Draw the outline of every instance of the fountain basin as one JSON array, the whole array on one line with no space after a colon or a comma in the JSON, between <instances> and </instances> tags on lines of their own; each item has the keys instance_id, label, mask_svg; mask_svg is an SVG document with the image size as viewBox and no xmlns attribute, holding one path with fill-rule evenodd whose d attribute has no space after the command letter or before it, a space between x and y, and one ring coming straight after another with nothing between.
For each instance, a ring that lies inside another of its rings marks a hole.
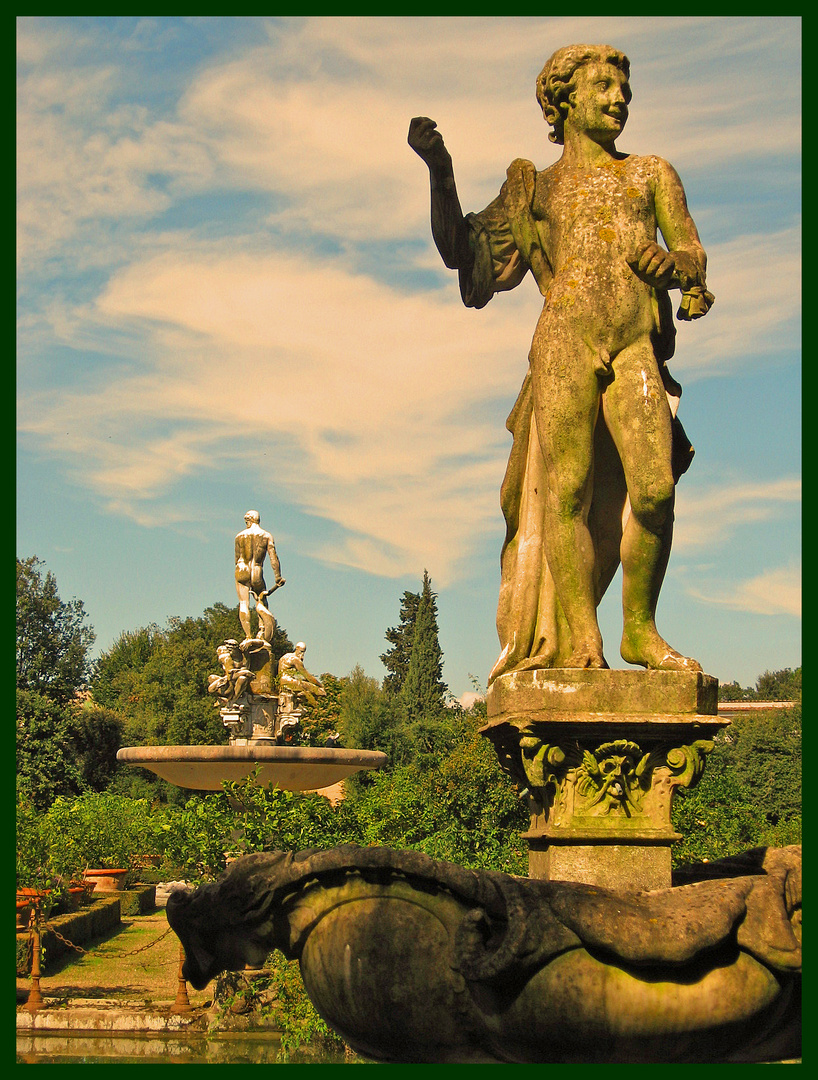
<instances>
[{"instance_id":1,"label":"fountain basin","mask_svg":"<svg viewBox=\"0 0 818 1080\"><path fill-rule=\"evenodd\" d=\"M145 746L120 748L116 759L123 763L148 769L164 779L180 787L198 790L221 790L222 781L242 781L260 766L257 781L260 785L275 784L279 789L291 791L312 791L330 787L361 770L381 769L388 760L383 752L351 749L282 746L271 744L249 744L224 746Z\"/></svg>"},{"instance_id":2,"label":"fountain basin","mask_svg":"<svg viewBox=\"0 0 818 1080\"><path fill-rule=\"evenodd\" d=\"M668 890L623 893L576 882L538 881L436 861L419 852L347 845L326 851L266 852L240 857L216 882L168 896L167 918L185 949L184 977L200 990L221 971L259 965L272 948L299 962L306 989L320 1015L355 1051L378 1061L401 1063L743 1063L789 1060L800 1056L801 847L755 849L733 858L685 868Z\"/></svg>"}]
</instances>

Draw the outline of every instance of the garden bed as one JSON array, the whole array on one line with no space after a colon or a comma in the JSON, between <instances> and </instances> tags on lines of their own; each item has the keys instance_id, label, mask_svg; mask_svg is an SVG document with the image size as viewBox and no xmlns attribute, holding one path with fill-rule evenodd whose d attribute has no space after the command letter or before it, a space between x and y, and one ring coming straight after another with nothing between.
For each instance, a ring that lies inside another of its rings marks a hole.
<instances>
[{"instance_id":1,"label":"garden bed","mask_svg":"<svg viewBox=\"0 0 818 1080\"><path fill-rule=\"evenodd\" d=\"M87 907L75 912L49 918L49 924L71 943L86 947L86 943L103 938L120 926L122 910L121 899L125 892L117 895L96 900ZM72 950L50 930L45 930L41 937L45 952L43 972L52 971L57 960ZM26 931L17 934L16 949L17 976L27 976L31 969L30 934Z\"/></svg>"},{"instance_id":2,"label":"garden bed","mask_svg":"<svg viewBox=\"0 0 818 1080\"><path fill-rule=\"evenodd\" d=\"M121 915L126 916L148 914L156 909L156 884L135 883L118 894L121 905Z\"/></svg>"}]
</instances>

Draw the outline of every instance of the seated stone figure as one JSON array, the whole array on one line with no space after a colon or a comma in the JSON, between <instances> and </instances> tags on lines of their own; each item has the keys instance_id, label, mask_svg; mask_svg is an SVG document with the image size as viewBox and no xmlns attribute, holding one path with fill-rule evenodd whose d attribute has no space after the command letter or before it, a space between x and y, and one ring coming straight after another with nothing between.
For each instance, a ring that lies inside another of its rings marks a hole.
<instances>
[{"instance_id":1,"label":"seated stone figure","mask_svg":"<svg viewBox=\"0 0 818 1080\"><path fill-rule=\"evenodd\" d=\"M209 675L208 680L208 693L215 694L225 703L235 702L247 689L253 677L253 673L245 664L245 656L239 644L233 639L229 639L217 648L217 656L223 668L223 675Z\"/></svg>"},{"instance_id":2,"label":"seated stone figure","mask_svg":"<svg viewBox=\"0 0 818 1080\"><path fill-rule=\"evenodd\" d=\"M325 696L326 692L317 678L308 672L303 662L307 646L302 642L298 642L293 652L285 654L280 660L278 665L279 683L279 710L284 712L291 711L299 706L302 700L308 704L317 705L317 696Z\"/></svg>"}]
</instances>

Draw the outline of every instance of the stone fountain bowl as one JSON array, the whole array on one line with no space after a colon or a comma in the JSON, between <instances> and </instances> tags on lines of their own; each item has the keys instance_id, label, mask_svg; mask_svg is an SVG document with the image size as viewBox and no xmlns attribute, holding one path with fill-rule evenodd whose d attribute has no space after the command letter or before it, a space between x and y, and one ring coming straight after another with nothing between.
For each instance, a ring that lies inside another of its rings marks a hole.
<instances>
[{"instance_id":1,"label":"stone fountain bowl","mask_svg":"<svg viewBox=\"0 0 818 1080\"><path fill-rule=\"evenodd\" d=\"M302 747L257 744L224 746L145 746L120 748L116 759L123 763L148 769L164 779L180 787L198 790L220 790L223 781L242 781L259 767L257 782L264 787L271 782L284 791L314 791L330 787L361 770L381 769L388 760L383 752L351 749Z\"/></svg>"},{"instance_id":2,"label":"stone fountain bowl","mask_svg":"<svg viewBox=\"0 0 818 1080\"><path fill-rule=\"evenodd\" d=\"M413 851L347 846L324 851L258 853L238 859L216 882L169 895L166 916L185 949L184 977L200 990L221 971L260 965L272 948L299 962L304 984L319 1014L357 1051L378 1061L402 1063L741 1063L778 1061L800 1057L801 848L759 849L681 871L673 888L628 894L574 882L547 882L458 867Z\"/></svg>"}]
</instances>

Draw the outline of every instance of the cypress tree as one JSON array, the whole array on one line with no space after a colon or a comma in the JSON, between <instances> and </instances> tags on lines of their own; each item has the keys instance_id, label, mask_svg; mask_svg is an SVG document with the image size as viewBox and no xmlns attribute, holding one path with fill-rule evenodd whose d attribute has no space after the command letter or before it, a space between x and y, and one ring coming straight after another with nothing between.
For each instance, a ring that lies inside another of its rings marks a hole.
<instances>
[{"instance_id":1,"label":"cypress tree","mask_svg":"<svg viewBox=\"0 0 818 1080\"><path fill-rule=\"evenodd\" d=\"M409 663L401 694L409 722L439 715L445 707L445 699L448 689L442 678L443 654L439 644L438 633L436 594L432 590L428 572L424 570L423 585L414 622Z\"/></svg>"},{"instance_id":2,"label":"cypress tree","mask_svg":"<svg viewBox=\"0 0 818 1080\"><path fill-rule=\"evenodd\" d=\"M392 646L386 653L379 656L388 673L382 682L382 688L388 695L397 695L403 687L408 672L412 649L412 643L418 609L422 594L405 591L401 601L399 626L387 629L385 636Z\"/></svg>"}]
</instances>

